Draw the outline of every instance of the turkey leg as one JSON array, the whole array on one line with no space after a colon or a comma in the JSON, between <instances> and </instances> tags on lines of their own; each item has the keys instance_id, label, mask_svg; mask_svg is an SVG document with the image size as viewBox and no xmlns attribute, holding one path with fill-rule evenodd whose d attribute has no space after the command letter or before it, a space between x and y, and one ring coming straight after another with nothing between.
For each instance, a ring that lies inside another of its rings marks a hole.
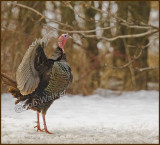
<instances>
[{"instance_id":1,"label":"turkey leg","mask_svg":"<svg viewBox=\"0 0 160 145\"><path fill-rule=\"evenodd\" d=\"M53 133L50 133L47 129L47 127L45 119L45 115L42 114L43 118L44 125L44 129L43 129L46 133L51 134Z\"/></svg>"},{"instance_id":2,"label":"turkey leg","mask_svg":"<svg viewBox=\"0 0 160 145\"><path fill-rule=\"evenodd\" d=\"M42 131L40 127L39 114L39 112L37 112L37 126L34 127L35 129L37 127L37 131L40 130L38 131Z\"/></svg>"}]
</instances>

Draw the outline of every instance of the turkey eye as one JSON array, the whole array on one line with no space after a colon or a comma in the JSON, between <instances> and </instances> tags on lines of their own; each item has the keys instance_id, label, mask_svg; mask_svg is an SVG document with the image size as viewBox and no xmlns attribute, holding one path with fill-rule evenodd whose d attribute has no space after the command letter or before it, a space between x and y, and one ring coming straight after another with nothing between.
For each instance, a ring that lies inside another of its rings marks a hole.
<instances>
[{"instance_id":1,"label":"turkey eye","mask_svg":"<svg viewBox=\"0 0 160 145\"><path fill-rule=\"evenodd\" d=\"M68 35L63 36L66 38L67 36Z\"/></svg>"}]
</instances>

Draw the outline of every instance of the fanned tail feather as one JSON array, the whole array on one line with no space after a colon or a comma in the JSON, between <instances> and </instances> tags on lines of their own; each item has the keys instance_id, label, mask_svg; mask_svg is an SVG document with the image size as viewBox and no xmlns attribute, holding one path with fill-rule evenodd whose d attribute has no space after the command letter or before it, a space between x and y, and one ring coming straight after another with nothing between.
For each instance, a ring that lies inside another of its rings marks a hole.
<instances>
[{"instance_id":1,"label":"fanned tail feather","mask_svg":"<svg viewBox=\"0 0 160 145\"><path fill-rule=\"evenodd\" d=\"M23 96L20 92L21 91L17 88L17 84L16 81L13 80L3 73L1 73L1 79L4 83L5 84L9 86L10 86L10 87L8 91L9 92L13 95L14 98L18 98L17 99L15 102L15 104L20 103L18 102L23 101L27 99L27 96Z\"/></svg>"},{"instance_id":2,"label":"fanned tail feather","mask_svg":"<svg viewBox=\"0 0 160 145\"><path fill-rule=\"evenodd\" d=\"M5 74L1 73L1 79L5 84L10 86L14 88L17 88L17 83L13 80L7 76Z\"/></svg>"}]
</instances>

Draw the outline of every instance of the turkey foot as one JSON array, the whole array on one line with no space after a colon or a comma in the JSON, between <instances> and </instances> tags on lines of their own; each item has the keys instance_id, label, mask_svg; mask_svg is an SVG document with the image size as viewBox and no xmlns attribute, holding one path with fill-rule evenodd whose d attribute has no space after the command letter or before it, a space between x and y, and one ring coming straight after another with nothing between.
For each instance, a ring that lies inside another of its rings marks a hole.
<instances>
[{"instance_id":1,"label":"turkey foot","mask_svg":"<svg viewBox=\"0 0 160 145\"><path fill-rule=\"evenodd\" d=\"M41 115L43 116L44 127L43 131L49 134L53 134L47 130L47 127L45 119L45 115Z\"/></svg>"},{"instance_id":2,"label":"turkey foot","mask_svg":"<svg viewBox=\"0 0 160 145\"><path fill-rule=\"evenodd\" d=\"M44 131L42 130L41 129L39 124L36 124L38 125L33 128L36 128L37 126L37 132L39 130L40 131Z\"/></svg>"},{"instance_id":3,"label":"turkey foot","mask_svg":"<svg viewBox=\"0 0 160 145\"><path fill-rule=\"evenodd\" d=\"M42 128L42 131L48 133L49 134L53 134L46 129L48 128L44 128L43 130Z\"/></svg>"}]
</instances>

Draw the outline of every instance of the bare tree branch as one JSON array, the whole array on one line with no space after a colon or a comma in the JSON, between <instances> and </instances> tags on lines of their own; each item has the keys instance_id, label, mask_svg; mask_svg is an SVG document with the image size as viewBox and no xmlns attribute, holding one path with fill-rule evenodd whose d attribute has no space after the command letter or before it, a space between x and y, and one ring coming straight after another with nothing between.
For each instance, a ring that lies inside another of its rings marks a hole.
<instances>
[{"instance_id":1,"label":"bare tree branch","mask_svg":"<svg viewBox=\"0 0 160 145\"><path fill-rule=\"evenodd\" d=\"M151 70L159 69L159 66L155 66L151 67L141 68L137 68L136 66L135 70L139 71L139 72Z\"/></svg>"},{"instance_id":2,"label":"bare tree branch","mask_svg":"<svg viewBox=\"0 0 160 145\"><path fill-rule=\"evenodd\" d=\"M51 28L51 29L55 29L62 32L71 33L88 33L95 32L101 30L105 30L110 29L115 27L116 26L111 27L99 28L100 29L86 30L77 30L71 31L57 28L53 27L43 23L43 25L44 25ZM86 36L85 34L84 36ZM96 36L96 35L95 34L95 36Z\"/></svg>"},{"instance_id":3,"label":"bare tree branch","mask_svg":"<svg viewBox=\"0 0 160 145\"><path fill-rule=\"evenodd\" d=\"M145 26L133 25L129 25L126 23L122 23L120 24L129 28L142 29L151 29L153 27L149 26Z\"/></svg>"},{"instance_id":4,"label":"bare tree branch","mask_svg":"<svg viewBox=\"0 0 160 145\"><path fill-rule=\"evenodd\" d=\"M144 33L138 34L136 34L128 35L118 36L111 38L107 38L102 36L90 35L84 35L84 37L91 38L95 38L95 37L99 39L103 39L107 41L112 41L116 40L120 38L134 38L141 37L152 34L152 33L159 32L156 30L150 30ZM45 18L51 21L61 25L69 27L73 29L73 27L69 25L53 20L50 19L46 17L41 13L34 9L30 7L26 6L22 4L15 4L13 5L28 9L36 13L36 14L41 16L41 19L40 17L39 21ZM100 30L104 30L114 28L112 27L101 28L97 30L95 29L96 30L82 31L77 30L75 31L70 31L56 28L49 26L48 27L55 29L59 30L57 31L72 33L87 33L94 32ZM65 5L73 10L74 10L73 7L69 4L71 3L65 3ZM129 27L136 28L143 28L139 26L128 26L128 25L123 23L123 25L125 25ZM146 29L150 27L143 27L144 28ZM103 10L99 10L97 11L101 11ZM92 8L94 7L92 6L91 6ZM96 10L98 9L96 8L95 8ZM124 19L123 22L125 21Z\"/></svg>"},{"instance_id":5,"label":"bare tree branch","mask_svg":"<svg viewBox=\"0 0 160 145\"><path fill-rule=\"evenodd\" d=\"M150 29L151 28L159 30L159 28L155 26L147 24L134 25L136 24L129 22L128 22L125 20L119 17L114 14L113 14L110 16L117 20L121 22L121 26L122 25L132 28L143 29ZM107 12L100 9L96 8L92 6L89 7L91 8L98 11L99 12L107 15L108 13Z\"/></svg>"},{"instance_id":6,"label":"bare tree branch","mask_svg":"<svg viewBox=\"0 0 160 145\"><path fill-rule=\"evenodd\" d=\"M44 18L44 15L42 14L38 11L32 8L22 4L14 4L14 6L17 6L28 9L34 12L38 15L39 15Z\"/></svg>"},{"instance_id":7,"label":"bare tree branch","mask_svg":"<svg viewBox=\"0 0 160 145\"><path fill-rule=\"evenodd\" d=\"M139 59L143 52L145 48L149 47L153 42L152 40L151 42L150 42L146 45L142 47L138 55L133 58L127 63L124 65L117 67L109 65L104 65L107 67L114 69L123 69L127 67L131 64L136 60Z\"/></svg>"},{"instance_id":8,"label":"bare tree branch","mask_svg":"<svg viewBox=\"0 0 160 145\"><path fill-rule=\"evenodd\" d=\"M47 18L45 15L34 9L25 5L21 4L15 4L13 3L14 6L16 6L28 9L36 13L36 14L41 16L41 18L37 21L39 22L43 20L43 19L47 19L51 22L53 22L61 25L64 26L71 28L73 31L73 27L69 25L62 23L58 21Z\"/></svg>"},{"instance_id":9,"label":"bare tree branch","mask_svg":"<svg viewBox=\"0 0 160 145\"><path fill-rule=\"evenodd\" d=\"M89 22L93 22L97 20L92 19L90 20L85 18L80 15L79 14L76 10L75 12L75 10L69 2L62 1L62 2L64 5L65 6L71 9L74 13L76 15L80 18L84 20Z\"/></svg>"},{"instance_id":10,"label":"bare tree branch","mask_svg":"<svg viewBox=\"0 0 160 145\"><path fill-rule=\"evenodd\" d=\"M92 38L105 39L103 40L109 41L113 41L118 39L127 38L136 38L145 36L150 35L154 33L159 32L158 30L150 30L148 31L143 33L137 34L126 35L122 35L111 38L107 38L102 36L90 35L85 35L85 37Z\"/></svg>"}]
</instances>

